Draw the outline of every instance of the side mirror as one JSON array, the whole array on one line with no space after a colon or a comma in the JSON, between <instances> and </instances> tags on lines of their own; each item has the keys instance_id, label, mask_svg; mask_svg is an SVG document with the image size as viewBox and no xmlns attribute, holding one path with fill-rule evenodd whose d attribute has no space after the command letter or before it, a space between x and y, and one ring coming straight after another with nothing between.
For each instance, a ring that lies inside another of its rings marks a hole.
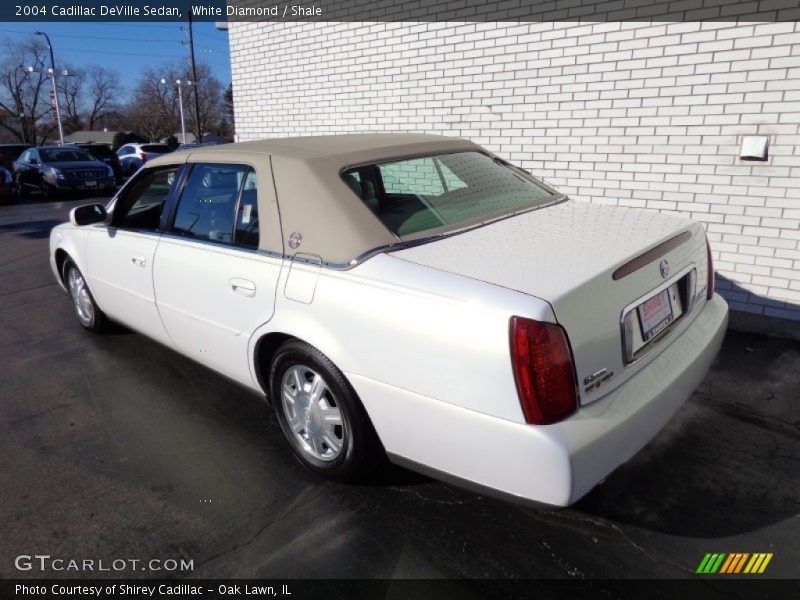
<instances>
[{"instance_id":1,"label":"side mirror","mask_svg":"<svg viewBox=\"0 0 800 600\"><path fill-rule=\"evenodd\" d=\"M29 160L30 164L33 164L38 165L39 163L38 159L34 158L30 158Z\"/></svg>"},{"instance_id":2,"label":"side mirror","mask_svg":"<svg viewBox=\"0 0 800 600\"><path fill-rule=\"evenodd\" d=\"M82 226L104 222L108 215L105 206L101 204L90 204L77 207L72 209L69 214L69 220L73 225Z\"/></svg>"}]
</instances>

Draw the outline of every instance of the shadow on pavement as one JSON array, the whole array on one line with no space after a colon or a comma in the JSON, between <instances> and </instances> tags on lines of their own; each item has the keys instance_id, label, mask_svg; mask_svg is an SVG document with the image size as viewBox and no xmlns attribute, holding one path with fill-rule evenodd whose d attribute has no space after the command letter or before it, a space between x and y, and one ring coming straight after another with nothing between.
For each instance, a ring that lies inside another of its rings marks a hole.
<instances>
[{"instance_id":1,"label":"shadow on pavement","mask_svg":"<svg viewBox=\"0 0 800 600\"><path fill-rule=\"evenodd\" d=\"M51 229L64 221L52 219L46 219L37 221L31 220L21 221L8 224L0 225L0 233L12 233L24 237L34 239L44 239L49 237Z\"/></svg>"},{"instance_id":2,"label":"shadow on pavement","mask_svg":"<svg viewBox=\"0 0 800 600\"><path fill-rule=\"evenodd\" d=\"M716 365L693 396L654 441L632 460L610 476L604 485L594 490L575 506L577 510L607 519L673 535L689 537L724 537L754 531L796 516L800 510L800 405L797 401L800 384L800 343L729 331Z\"/></svg>"}]
</instances>

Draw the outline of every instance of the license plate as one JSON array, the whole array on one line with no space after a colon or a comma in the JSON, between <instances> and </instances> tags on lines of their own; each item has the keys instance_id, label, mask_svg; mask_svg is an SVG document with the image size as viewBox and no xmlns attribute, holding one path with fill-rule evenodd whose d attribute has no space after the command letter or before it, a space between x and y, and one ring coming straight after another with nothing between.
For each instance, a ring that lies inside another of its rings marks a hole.
<instances>
[{"instance_id":1,"label":"license plate","mask_svg":"<svg viewBox=\"0 0 800 600\"><path fill-rule=\"evenodd\" d=\"M642 332L642 337L645 342L658 334L669 326L674 319L673 311L668 290L664 290L646 301L638 307L638 311Z\"/></svg>"},{"instance_id":2,"label":"license plate","mask_svg":"<svg viewBox=\"0 0 800 600\"><path fill-rule=\"evenodd\" d=\"M87 187L94 187L97 185L97 181L93 180L88 180L84 182Z\"/></svg>"}]
</instances>

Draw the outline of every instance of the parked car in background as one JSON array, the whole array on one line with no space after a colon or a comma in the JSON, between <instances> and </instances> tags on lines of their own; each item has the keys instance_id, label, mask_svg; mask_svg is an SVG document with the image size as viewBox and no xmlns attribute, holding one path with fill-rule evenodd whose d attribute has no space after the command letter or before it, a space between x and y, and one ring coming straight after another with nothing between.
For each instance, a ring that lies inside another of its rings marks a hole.
<instances>
[{"instance_id":1,"label":"parked car in background","mask_svg":"<svg viewBox=\"0 0 800 600\"><path fill-rule=\"evenodd\" d=\"M294 454L312 471L337 480L356 479L385 452L396 463L486 491L558 506L572 504L643 447L668 421L703 379L723 341L728 315L726 302L714 291L714 272L704 227L685 218L653 211L575 202L543 182L469 141L428 135L382 134L279 139L202 148L187 156L168 155L148 162L108 205L78 206L50 235L50 260L54 275L69 296L80 325L99 332L109 320L121 322L268 397Z\"/></svg>"},{"instance_id":2,"label":"parked car in background","mask_svg":"<svg viewBox=\"0 0 800 600\"><path fill-rule=\"evenodd\" d=\"M172 151L166 144L154 143L129 143L120 147L116 153L120 162L122 171L125 176L130 176L145 164L147 161Z\"/></svg>"},{"instance_id":3,"label":"parked car in background","mask_svg":"<svg viewBox=\"0 0 800 600\"><path fill-rule=\"evenodd\" d=\"M13 173L14 163L23 151L33 146L29 144L0 144L0 166L4 167Z\"/></svg>"},{"instance_id":4,"label":"parked car in background","mask_svg":"<svg viewBox=\"0 0 800 600\"><path fill-rule=\"evenodd\" d=\"M71 145L77 147L86 151L113 169L117 185L121 184L123 180L123 172L119 158L110 145L99 143L76 143Z\"/></svg>"},{"instance_id":5,"label":"parked car in background","mask_svg":"<svg viewBox=\"0 0 800 600\"><path fill-rule=\"evenodd\" d=\"M0 202L6 201L12 198L14 194L13 176L10 170L3 166L2 161L0 161Z\"/></svg>"},{"instance_id":6,"label":"parked car in background","mask_svg":"<svg viewBox=\"0 0 800 600\"><path fill-rule=\"evenodd\" d=\"M20 144L0 144L0 201L6 201L12 198L15 192L13 182L13 176L14 162L23 151L30 147L30 145Z\"/></svg>"},{"instance_id":7,"label":"parked car in background","mask_svg":"<svg viewBox=\"0 0 800 600\"><path fill-rule=\"evenodd\" d=\"M39 191L46 199L61 192L84 191L103 193L114 192L115 180L113 169L84 150L70 146L42 146L28 149L22 153L14 164L14 181L17 194L24 197L32 191Z\"/></svg>"}]
</instances>

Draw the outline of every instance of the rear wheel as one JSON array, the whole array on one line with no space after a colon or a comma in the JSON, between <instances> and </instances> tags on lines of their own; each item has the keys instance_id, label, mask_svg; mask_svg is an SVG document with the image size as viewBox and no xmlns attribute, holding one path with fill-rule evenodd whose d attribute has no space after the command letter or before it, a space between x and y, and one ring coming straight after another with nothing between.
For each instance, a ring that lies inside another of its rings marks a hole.
<instances>
[{"instance_id":1,"label":"rear wheel","mask_svg":"<svg viewBox=\"0 0 800 600\"><path fill-rule=\"evenodd\" d=\"M100 332L106 328L108 321L105 315L96 304L82 274L72 260L66 260L64 266L64 279L79 323L86 329L95 332Z\"/></svg>"},{"instance_id":2,"label":"rear wheel","mask_svg":"<svg viewBox=\"0 0 800 600\"><path fill-rule=\"evenodd\" d=\"M328 478L340 481L354 481L364 478L383 457L384 453L370 420L351 386L339 369L324 355L312 346L298 340L290 340L279 348L273 361L270 374L270 387L271 397L280 425L295 454L307 468Z\"/></svg>"}]
</instances>

